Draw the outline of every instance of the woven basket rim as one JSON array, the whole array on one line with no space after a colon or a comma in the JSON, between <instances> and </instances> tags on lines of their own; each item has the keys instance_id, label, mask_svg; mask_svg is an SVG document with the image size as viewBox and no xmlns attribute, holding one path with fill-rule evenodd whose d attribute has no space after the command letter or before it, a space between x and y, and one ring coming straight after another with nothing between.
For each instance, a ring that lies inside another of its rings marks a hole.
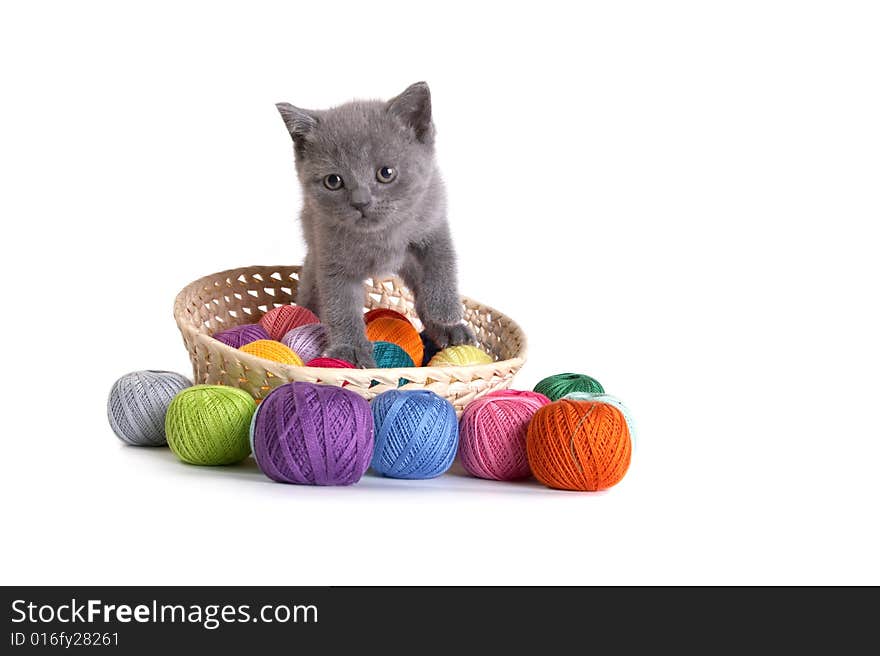
<instances>
[{"instance_id":1,"label":"woven basket rim","mask_svg":"<svg viewBox=\"0 0 880 656\"><path fill-rule=\"evenodd\" d=\"M282 376L297 372L327 372L335 378L344 379L349 375L354 379L363 380L366 375L406 378L406 374L418 372L422 375L433 373L453 375L457 372L470 372L499 367L519 369L525 362L527 354L527 340L524 332L517 322L504 313L470 297L461 295L461 303L488 309L495 315L507 322L518 332L520 347L516 357L481 364L383 368L351 368L313 367L281 363L254 355L228 345L214 338L205 326L197 326L190 320L185 308L187 297L192 290L207 287L216 288L215 279L219 277L237 277L244 271L251 269L287 269L293 267L301 267L301 264L267 265L256 264L223 270L203 276L184 286L175 297L173 313L179 329L191 335L193 339L221 352L253 365L260 366L269 371L278 371ZM277 307L290 303L276 303ZM388 279L378 277L377 281Z\"/></svg>"}]
</instances>

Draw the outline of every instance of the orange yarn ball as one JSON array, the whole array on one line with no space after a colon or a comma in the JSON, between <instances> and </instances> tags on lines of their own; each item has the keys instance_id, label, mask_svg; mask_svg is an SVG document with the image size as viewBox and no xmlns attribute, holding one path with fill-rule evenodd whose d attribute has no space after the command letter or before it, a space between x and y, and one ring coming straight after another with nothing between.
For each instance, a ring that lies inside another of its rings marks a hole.
<instances>
[{"instance_id":1,"label":"orange yarn ball","mask_svg":"<svg viewBox=\"0 0 880 656\"><path fill-rule=\"evenodd\" d=\"M283 305L274 308L265 313L259 320L259 324L265 329L271 339L280 341L288 331L303 325L316 323L320 323L320 319L313 313L305 307L293 305Z\"/></svg>"},{"instance_id":2,"label":"orange yarn ball","mask_svg":"<svg viewBox=\"0 0 880 656\"><path fill-rule=\"evenodd\" d=\"M390 317L409 322L409 320L405 315L398 311L388 308L374 308L364 314L364 322L367 324L376 319L383 317Z\"/></svg>"},{"instance_id":3,"label":"orange yarn ball","mask_svg":"<svg viewBox=\"0 0 880 656\"><path fill-rule=\"evenodd\" d=\"M538 409L530 422L527 431L527 457L533 473L538 480L552 488L583 491L596 491L610 488L621 480L629 467L632 447L629 429L621 411L613 405L603 402L562 399Z\"/></svg>"},{"instance_id":4,"label":"orange yarn ball","mask_svg":"<svg viewBox=\"0 0 880 656\"><path fill-rule=\"evenodd\" d=\"M258 340L240 347L239 350L253 355L280 363L300 366L304 365L301 359L293 350L281 343L273 340Z\"/></svg>"},{"instance_id":5,"label":"orange yarn ball","mask_svg":"<svg viewBox=\"0 0 880 656\"><path fill-rule=\"evenodd\" d=\"M370 321L366 326L366 335L368 340L372 342L382 341L397 344L408 354L414 363L419 363L423 362L424 347L421 337L411 322L388 316L381 316Z\"/></svg>"}]
</instances>

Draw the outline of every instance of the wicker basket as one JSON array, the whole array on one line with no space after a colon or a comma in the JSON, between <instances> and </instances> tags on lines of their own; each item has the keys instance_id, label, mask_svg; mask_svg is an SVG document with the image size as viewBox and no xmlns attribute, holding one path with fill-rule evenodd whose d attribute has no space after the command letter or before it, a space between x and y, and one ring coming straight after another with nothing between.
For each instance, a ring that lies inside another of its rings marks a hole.
<instances>
[{"instance_id":1,"label":"wicker basket","mask_svg":"<svg viewBox=\"0 0 880 656\"><path fill-rule=\"evenodd\" d=\"M295 302L300 266L252 266L210 274L189 284L178 293L174 306L174 316L191 359L194 379L198 383L218 384L240 387L259 400L275 387L294 380L339 385L348 382L347 388L369 399L389 389L397 389L400 378L410 381L399 389L427 388L450 400L459 415L470 401L493 390L508 388L517 372L525 362L526 338L520 327L511 319L494 309L463 296L464 319L474 331L480 346L497 360L490 364L462 366L356 369L329 369L281 364L240 351L212 338L213 333L237 325L257 322L263 314L274 307ZM412 295L398 278L365 282L364 308L389 307L404 313L421 332L422 326L415 312Z\"/></svg>"}]
</instances>

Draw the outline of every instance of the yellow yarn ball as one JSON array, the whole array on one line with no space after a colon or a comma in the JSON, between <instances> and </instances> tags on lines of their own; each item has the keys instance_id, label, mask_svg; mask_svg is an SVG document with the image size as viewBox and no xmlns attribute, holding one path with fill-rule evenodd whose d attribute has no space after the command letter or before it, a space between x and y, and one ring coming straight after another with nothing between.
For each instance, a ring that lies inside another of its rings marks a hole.
<instances>
[{"instance_id":1,"label":"yellow yarn ball","mask_svg":"<svg viewBox=\"0 0 880 656\"><path fill-rule=\"evenodd\" d=\"M474 346L468 345L460 345L445 348L434 355L429 362L427 366L460 366L492 363L494 360L491 355L480 349Z\"/></svg>"},{"instance_id":2,"label":"yellow yarn ball","mask_svg":"<svg viewBox=\"0 0 880 656\"><path fill-rule=\"evenodd\" d=\"M239 350L262 358L285 364L303 366L303 361L295 352L285 345L277 341L271 340L257 340L240 347Z\"/></svg>"}]
</instances>

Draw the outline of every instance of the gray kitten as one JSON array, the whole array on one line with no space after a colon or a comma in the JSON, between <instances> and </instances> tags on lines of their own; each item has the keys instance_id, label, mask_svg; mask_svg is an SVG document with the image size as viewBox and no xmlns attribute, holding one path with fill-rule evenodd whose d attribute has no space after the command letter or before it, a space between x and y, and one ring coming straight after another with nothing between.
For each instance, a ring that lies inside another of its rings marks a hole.
<instances>
[{"instance_id":1,"label":"gray kitten","mask_svg":"<svg viewBox=\"0 0 880 656\"><path fill-rule=\"evenodd\" d=\"M293 139L297 174L303 190L301 221L307 251L298 283L297 303L314 311L328 327L330 342L325 355L349 361L359 367L375 367L370 343L366 338L363 319L363 279L397 273L414 294L416 310L428 334L440 347L474 342L474 335L462 321L462 307L458 294L455 254L446 217L445 190L434 158L434 134L429 87L420 81L389 101L355 101L325 110L303 110L286 103L276 104Z\"/></svg>"}]
</instances>

